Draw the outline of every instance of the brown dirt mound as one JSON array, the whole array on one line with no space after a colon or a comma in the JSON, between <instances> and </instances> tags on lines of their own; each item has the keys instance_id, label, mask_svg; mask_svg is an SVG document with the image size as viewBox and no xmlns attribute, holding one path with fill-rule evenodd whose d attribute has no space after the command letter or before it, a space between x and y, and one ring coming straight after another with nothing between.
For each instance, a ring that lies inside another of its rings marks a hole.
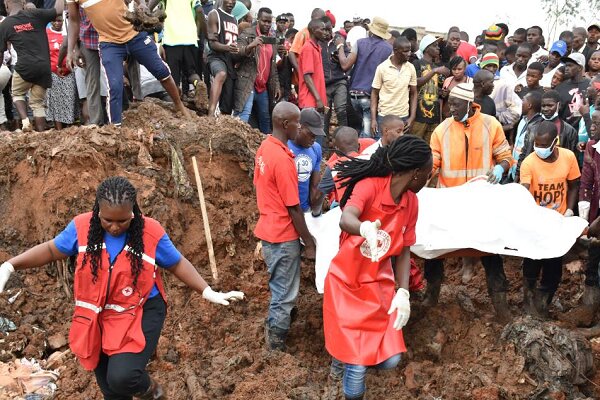
<instances>
[{"instance_id":1,"label":"brown dirt mound","mask_svg":"<svg viewBox=\"0 0 600 400\"><path fill-rule=\"evenodd\" d=\"M315 292L313 264L303 264L298 318L289 334L289 354L265 352L263 342L263 324L269 298L268 276L263 263L254 260L253 253L256 242L251 233L257 217L252 181L253 157L262 137L258 132L227 116L217 120L194 116L186 121L173 117L172 110L160 103L145 102L125 114L124 127L91 130L80 128L0 137L0 219L0 261L56 235L78 213L91 210L96 185L108 175L123 174L139 188L139 202L144 213L160 221L180 250L207 279L211 276L190 159L194 154L199 161L222 288L244 290L248 300L227 308L210 305L168 274L164 274L170 305L169 312L156 354L148 369L162 383L170 399L319 399L326 383L330 358L323 347L321 297ZM400 367L390 372L373 372L368 375L369 398L526 399L539 384L524 372L524 360L511 344L500 341L501 326L495 322L486 292L482 267L476 268L476 275L466 287L460 283L460 267L455 259L447 262L446 277L439 307L426 311L415 304L405 336L409 350ZM19 329L0 340L0 362L23 356L46 359L52 352L65 350L64 341L68 334L72 304L57 276L60 265L15 273L0 300L0 314L13 320ZM101 398L92 374L82 370L70 354L62 363L57 399ZM565 309L575 306L573 295L579 291L580 276L567 274L559 296ZM512 283L510 301L517 313L521 272L518 260L508 259L506 270ZM591 397L600 397L591 384L579 388ZM21 289L22 293L12 305L6 301ZM598 374L593 380L600 383Z\"/></svg>"}]
</instances>

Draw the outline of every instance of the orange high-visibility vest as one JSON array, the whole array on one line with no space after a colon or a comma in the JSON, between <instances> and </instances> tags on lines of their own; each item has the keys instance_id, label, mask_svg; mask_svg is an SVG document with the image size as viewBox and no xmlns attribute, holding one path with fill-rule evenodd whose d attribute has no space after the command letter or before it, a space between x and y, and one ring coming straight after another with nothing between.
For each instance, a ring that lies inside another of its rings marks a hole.
<instances>
[{"instance_id":1,"label":"orange high-visibility vest","mask_svg":"<svg viewBox=\"0 0 600 400\"><path fill-rule=\"evenodd\" d=\"M155 283L162 297L166 300L162 279L156 265L155 256L157 246L165 232L159 222L144 216L143 241L144 245L143 268L138 277L137 284L133 285L130 261L125 253L134 251L126 245L111 265L105 243L103 244L101 257L102 263L98 270L97 280L94 284L90 261L83 267L82 263L87 247L87 239L92 213L84 213L74 218L77 234L79 250L74 279L74 289L75 305L69 337L70 348L85 369L92 370L96 368L101 352L110 355L127 352L138 353L144 349L146 342L142 329L143 307Z\"/></svg>"},{"instance_id":2,"label":"orange high-visibility vest","mask_svg":"<svg viewBox=\"0 0 600 400\"><path fill-rule=\"evenodd\" d=\"M508 161L509 167L512 162L511 150L501 125L495 118L481 113L479 104L472 104L475 114L464 123L459 122L450 117L444 120L433 132L430 143L433 155L433 173L439 171L438 187L452 187L460 185L478 176L487 174L494 166L502 161Z\"/></svg>"}]
</instances>

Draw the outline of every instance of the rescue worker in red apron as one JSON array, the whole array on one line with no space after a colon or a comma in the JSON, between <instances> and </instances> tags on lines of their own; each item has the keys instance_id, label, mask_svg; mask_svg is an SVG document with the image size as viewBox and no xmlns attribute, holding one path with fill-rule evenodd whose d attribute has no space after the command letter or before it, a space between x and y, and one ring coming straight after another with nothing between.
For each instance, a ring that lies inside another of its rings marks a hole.
<instances>
[{"instance_id":1,"label":"rescue worker in red apron","mask_svg":"<svg viewBox=\"0 0 600 400\"><path fill-rule=\"evenodd\" d=\"M136 199L137 193L133 185L123 177L110 177L98 186L93 211L76 216L65 229L54 239L39 245L3 263L0 267L0 293L13 270L43 266L54 261L77 255L74 279L75 306L69 337L70 348L85 369L94 370L97 381L105 400L164 399L163 389L146 373L146 366L157 345L166 315L166 298L159 267L166 269L208 301L228 306L229 301L243 299L244 293L235 291L224 293L213 291L189 261L179 253L159 223L151 218L143 216Z\"/></svg>"},{"instance_id":2,"label":"rescue worker in red apron","mask_svg":"<svg viewBox=\"0 0 600 400\"><path fill-rule=\"evenodd\" d=\"M368 160L352 158L335 166L346 188L340 203L343 209L340 225L342 230L339 253L333 259L325 281L323 305L324 331L326 348L333 358L328 389L342 381L345 399L362 399L365 392L365 377L368 366L383 369L393 368L399 363L401 353L406 351L401 329L410 317L409 286L410 264L410 246L416 242L415 229L418 212L417 192L426 185L432 166L432 153L428 144L417 136L407 135L395 140L387 146L380 147ZM395 266L390 262L395 255Z\"/></svg>"}]
</instances>

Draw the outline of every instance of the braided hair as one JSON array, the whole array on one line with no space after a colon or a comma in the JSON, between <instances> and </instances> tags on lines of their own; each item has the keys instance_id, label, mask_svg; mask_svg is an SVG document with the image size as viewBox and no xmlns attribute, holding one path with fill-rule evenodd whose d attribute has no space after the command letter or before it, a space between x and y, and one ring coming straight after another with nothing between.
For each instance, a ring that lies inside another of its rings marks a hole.
<instances>
[{"instance_id":1,"label":"braided hair","mask_svg":"<svg viewBox=\"0 0 600 400\"><path fill-rule=\"evenodd\" d=\"M98 270L102 265L102 261L101 257L104 238L104 230L101 225L99 214L101 201L105 201L111 206L118 206L126 204L131 204L133 208L133 212L134 216L127 231L127 245L131 249L125 253L131 264L131 271L134 278L133 285L137 285L137 280L143 268L142 256L144 252L143 234L144 224L144 220L136 198L137 192L134 186L126 179L122 177L110 177L103 181L97 189L87 240L87 245L82 264L82 269L90 261L94 284L97 280L98 276Z\"/></svg>"},{"instance_id":2,"label":"braided hair","mask_svg":"<svg viewBox=\"0 0 600 400\"><path fill-rule=\"evenodd\" d=\"M391 142L388 146L381 146L368 160L350 157L349 160L338 163L334 169L339 172L338 178L344 181L341 186L347 188L339 204L343 207L349 199L356 184L364 178L373 177L384 177L393 174L401 173L425 166L430 160L432 156L431 147L422 139L412 135L404 135Z\"/></svg>"}]
</instances>

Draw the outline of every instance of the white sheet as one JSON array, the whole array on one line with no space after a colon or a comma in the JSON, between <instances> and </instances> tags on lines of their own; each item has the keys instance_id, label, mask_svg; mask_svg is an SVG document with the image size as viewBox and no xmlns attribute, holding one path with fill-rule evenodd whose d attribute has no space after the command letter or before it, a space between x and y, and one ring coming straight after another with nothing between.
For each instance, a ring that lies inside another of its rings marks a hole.
<instances>
[{"instance_id":1,"label":"white sheet","mask_svg":"<svg viewBox=\"0 0 600 400\"><path fill-rule=\"evenodd\" d=\"M419 192L419 216L416 229L417 243L410 250L416 255L428 260L459 249L471 248L488 253L540 259L559 257L565 254L572 246L588 224L586 220L576 217L565 218L555 211L538 206L527 189L518 184L492 185L484 181L476 181L453 188L435 189L425 188ZM315 268L317 290L322 294L324 281L330 262L339 249L339 243L341 211L338 207L317 218L312 217L309 212L305 216L309 230L315 238L317 248Z\"/></svg>"}]
</instances>

